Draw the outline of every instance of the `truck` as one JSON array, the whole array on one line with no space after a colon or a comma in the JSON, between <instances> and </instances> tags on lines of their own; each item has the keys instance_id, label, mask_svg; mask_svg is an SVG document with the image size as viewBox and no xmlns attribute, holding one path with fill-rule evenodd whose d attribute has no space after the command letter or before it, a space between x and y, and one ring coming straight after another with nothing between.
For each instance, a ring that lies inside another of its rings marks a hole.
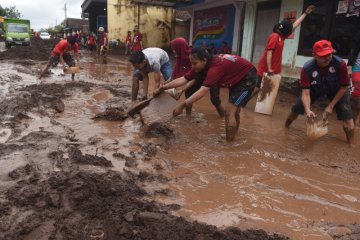
<instances>
[{"instance_id":1,"label":"truck","mask_svg":"<svg viewBox=\"0 0 360 240\"><path fill-rule=\"evenodd\" d=\"M30 28L30 20L25 19L5 18L4 17L2 24L2 26L4 33L5 44L6 48L11 48L12 45L18 45L29 46L30 44L31 29Z\"/></svg>"}]
</instances>

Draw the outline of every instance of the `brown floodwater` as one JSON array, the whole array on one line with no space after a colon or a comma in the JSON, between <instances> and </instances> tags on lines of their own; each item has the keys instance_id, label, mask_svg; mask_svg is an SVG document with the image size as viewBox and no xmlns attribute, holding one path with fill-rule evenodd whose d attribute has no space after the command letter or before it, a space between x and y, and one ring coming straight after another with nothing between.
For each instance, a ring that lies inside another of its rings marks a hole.
<instances>
[{"instance_id":1,"label":"brown floodwater","mask_svg":"<svg viewBox=\"0 0 360 240\"><path fill-rule=\"evenodd\" d=\"M284 121L295 99L292 95L280 93L272 117L252 112L255 104L253 99L241 112L241 123L239 132L233 143L226 143L224 131L224 120L219 117L207 96L194 105L192 116L188 117L184 114L165 123L175 131L175 139L170 149L158 148L158 152L154 160L168 166L159 171L170 178L169 187L173 192L168 196L158 196L156 200L167 203L179 203L182 208L176 214L191 220L195 220L220 227L236 226L242 229L252 228L281 233L294 239L331 239L329 232L338 232L343 233L351 230L345 225L359 222L360 216L360 186L359 129L356 129L356 140L355 147L350 149L346 144L341 122L331 115L329 123L329 134L315 141L307 140L305 117L299 117L288 130L284 129ZM134 144L141 136L141 127L136 119L129 118L122 122L117 121L93 120L93 116L105 110L104 103L114 97L110 91L100 86L88 92L76 91L69 97L63 100L65 104L65 112L56 114L56 120L73 131L84 153L104 156L113 162L114 170L122 171L125 164L112 156L113 151L120 148L121 153L127 155L133 150ZM92 56L86 56L83 61L84 71L77 76L77 81L87 81L96 83L107 82L129 86L131 82L131 68L125 58L110 58L109 64L104 65L94 62ZM24 134L51 125L49 119L32 116L33 120ZM44 81L68 81L69 76L63 76L60 69L56 69L52 78ZM87 144L89 139L101 138L107 144L107 148ZM228 93L222 90L222 98L224 104ZM10 88L4 84L2 88L4 93ZM321 115L321 109L317 108L318 114Z\"/></svg>"},{"instance_id":2,"label":"brown floodwater","mask_svg":"<svg viewBox=\"0 0 360 240\"><path fill-rule=\"evenodd\" d=\"M290 95L280 94L272 116L261 115L253 112L254 100L241 112L241 121L240 130L234 143L226 143L224 132L224 121L217 116L207 97L195 106L196 111L192 117L180 116L172 123L177 133L176 146L157 155L160 158L172 160L178 166L172 171L166 171L173 178L171 184L174 194L171 198L161 198L164 202L181 204L182 208L177 214L192 219L221 227L234 226L242 228L261 228L271 232L279 232L295 239L330 239L329 231L351 231L345 227L336 227L342 224L352 224L360 220L360 201L358 144L358 137L356 137L356 146L350 150L345 142L345 136L342 130L342 123L332 118L329 125L329 134L315 141L307 141L305 118L301 116L288 130L284 129L284 121L295 98ZM222 95L228 95L223 90ZM331 228L332 223L336 226Z\"/></svg>"}]
</instances>

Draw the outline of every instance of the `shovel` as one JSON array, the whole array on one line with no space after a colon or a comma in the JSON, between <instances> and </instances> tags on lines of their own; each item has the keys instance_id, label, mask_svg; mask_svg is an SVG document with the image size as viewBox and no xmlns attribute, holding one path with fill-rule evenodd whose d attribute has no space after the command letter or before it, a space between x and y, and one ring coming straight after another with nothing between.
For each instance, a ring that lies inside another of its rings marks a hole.
<instances>
[{"instance_id":1,"label":"shovel","mask_svg":"<svg viewBox=\"0 0 360 240\"><path fill-rule=\"evenodd\" d=\"M80 72L80 68L77 66L72 67L64 68L63 70L65 74L73 74L78 73Z\"/></svg>"},{"instance_id":2,"label":"shovel","mask_svg":"<svg viewBox=\"0 0 360 240\"><path fill-rule=\"evenodd\" d=\"M149 97L151 98L138 102L140 103L137 103L129 108L126 112L128 116L134 117L132 116L138 113L144 108L149 105L150 101L154 98L153 97Z\"/></svg>"}]
</instances>

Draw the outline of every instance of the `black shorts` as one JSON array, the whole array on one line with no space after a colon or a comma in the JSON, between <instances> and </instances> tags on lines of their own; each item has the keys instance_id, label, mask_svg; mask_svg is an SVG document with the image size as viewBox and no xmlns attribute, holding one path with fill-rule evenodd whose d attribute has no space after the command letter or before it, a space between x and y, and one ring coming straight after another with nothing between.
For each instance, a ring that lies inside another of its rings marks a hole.
<instances>
[{"instance_id":1,"label":"black shorts","mask_svg":"<svg viewBox=\"0 0 360 240\"><path fill-rule=\"evenodd\" d=\"M353 115L351 107L350 98L350 91L347 91L344 95L336 104L334 108L336 112L338 121L339 120L345 120L353 118ZM305 112L305 110L300 96L296 101L292 108L292 112L294 113L303 115ZM318 98L313 96L310 94L311 102L311 106ZM331 101L333 99L331 98L327 98Z\"/></svg>"},{"instance_id":2,"label":"black shorts","mask_svg":"<svg viewBox=\"0 0 360 240\"><path fill-rule=\"evenodd\" d=\"M63 58L66 64L71 67L71 66L75 66L75 62L73 57L69 53L65 53L64 55L63 53ZM53 56L53 54L49 59L48 63L49 63L50 66L55 67L57 66L60 61L60 56L58 55Z\"/></svg>"},{"instance_id":3,"label":"black shorts","mask_svg":"<svg viewBox=\"0 0 360 240\"><path fill-rule=\"evenodd\" d=\"M254 68L248 72L237 84L229 88L229 101L233 104L238 107L244 106L248 101L251 96L254 89L257 83L257 72L255 68Z\"/></svg>"}]
</instances>

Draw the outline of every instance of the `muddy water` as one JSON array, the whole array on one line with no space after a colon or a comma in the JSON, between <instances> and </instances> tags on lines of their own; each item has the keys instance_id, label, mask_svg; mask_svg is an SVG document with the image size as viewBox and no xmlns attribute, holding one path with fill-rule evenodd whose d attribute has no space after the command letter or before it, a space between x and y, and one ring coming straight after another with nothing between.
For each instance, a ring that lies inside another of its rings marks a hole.
<instances>
[{"instance_id":1,"label":"muddy water","mask_svg":"<svg viewBox=\"0 0 360 240\"><path fill-rule=\"evenodd\" d=\"M277 103L272 117L253 113L254 102L250 103L241 113L241 129L234 143L227 143L224 139L224 124L206 98L194 107L198 111L190 118L181 115L173 124L177 133L176 147L158 154L159 158L170 159L176 163L176 170L167 172L173 179L171 184L175 194L172 198L161 199L166 202L176 202L182 205L179 215L220 227L235 226L242 228L262 228L271 232L279 232L295 239L331 239L329 233L351 230L340 225L356 223L360 218L360 195L359 176L358 140L354 149L349 149L346 145L341 123L331 118L328 135L314 142L307 141L306 136L305 119L301 116L287 132L283 127L284 121L294 99L292 96L282 95L279 99L285 101Z\"/></svg>"},{"instance_id":2,"label":"muddy water","mask_svg":"<svg viewBox=\"0 0 360 240\"><path fill-rule=\"evenodd\" d=\"M234 143L226 143L224 133L224 122L218 116L206 97L197 104L192 117L180 116L169 123L176 131L175 145L168 150L159 151L156 161L172 162L174 167L162 171L172 179L170 186L174 193L168 197L159 197L159 201L182 204L182 208L177 214L186 218L222 227L235 226L242 228L261 228L271 232L278 232L295 239L331 239L330 235L337 232L342 233L352 230L343 225L355 223L360 219L360 188L357 183L360 179L357 155L358 140L354 149L349 149L346 145L341 123L332 118L330 122L328 135L316 141L311 142L306 139L305 118L299 118L289 130L284 130L283 123L295 97L288 95L281 95L275 109L272 117L256 114L252 110L255 104L251 102L241 113L241 129ZM131 120L122 123L90 120L92 116L103 109L104 102L112 97L109 91L100 88L87 93L76 93L65 101L66 111L57 118L58 121L74 130L76 137L85 142L95 136L103 138L111 145L123 145L125 150L129 141L135 141L140 128L133 125ZM123 85L130 83L120 79L128 79L130 69L126 62L120 60L115 64L104 67L98 64L90 63L89 79L103 77L101 81L116 81ZM81 151L102 155L115 162L111 154L111 147L106 149L85 145ZM225 101L226 92L221 93Z\"/></svg>"},{"instance_id":3,"label":"muddy water","mask_svg":"<svg viewBox=\"0 0 360 240\"><path fill-rule=\"evenodd\" d=\"M270 232L278 232L294 239L331 239L330 234L351 232L349 224L358 222L360 218L360 188L358 184L360 177L360 168L358 155L359 137L356 137L356 147L350 150L345 143L345 138L340 122L336 121L334 116L330 119L329 132L326 136L316 141L311 142L306 139L305 118L299 118L288 131L283 128L284 120L294 100L293 96L280 94L272 117L253 113L254 101L241 111L241 130L233 143L226 143L224 132L224 121L218 117L207 96L194 106L194 111L191 117L181 116L168 122L169 126L174 129L176 136L171 148L157 148L157 155L146 165L150 168L153 162L159 162L164 166L160 172L170 178L169 186L173 193L166 197L157 197L157 200L167 203L179 203L182 207L176 214L191 220L196 220L221 227L236 226L243 229L248 228L264 229ZM125 163L113 156L114 151L127 156L137 147L135 144L140 138L141 127L136 119L128 119L121 121L92 120L95 115L105 110L105 103L115 97L102 83L118 84L130 87L131 68L125 59L114 59L106 65L99 64L90 56L83 56L82 61L85 70L76 76L76 81L84 81L100 84L89 91L74 90L70 96L64 99L65 112L55 114L55 119L63 127L53 126L49 118L32 114L27 127L19 138L31 132L44 128L60 135L65 134L70 130L74 134L73 144L78 145L82 152L98 156L104 156L114 164L114 170L122 171ZM53 75L45 78L44 82L69 81L71 77L62 75L61 68L52 69ZM17 80L15 85L39 83L34 76L24 77L27 81ZM2 91L4 95L10 94L14 86L3 80ZM10 69L10 74L23 75L11 65L1 65L2 70ZM94 166L84 166L83 170L101 171L104 169ZM20 159L30 158L25 153L13 152ZM4 130L1 136L5 139L9 133ZM27 161L17 162L19 166ZM227 93L222 92L223 100ZM9 170L16 167L8 165ZM138 169L145 167L137 165Z\"/></svg>"}]
</instances>

